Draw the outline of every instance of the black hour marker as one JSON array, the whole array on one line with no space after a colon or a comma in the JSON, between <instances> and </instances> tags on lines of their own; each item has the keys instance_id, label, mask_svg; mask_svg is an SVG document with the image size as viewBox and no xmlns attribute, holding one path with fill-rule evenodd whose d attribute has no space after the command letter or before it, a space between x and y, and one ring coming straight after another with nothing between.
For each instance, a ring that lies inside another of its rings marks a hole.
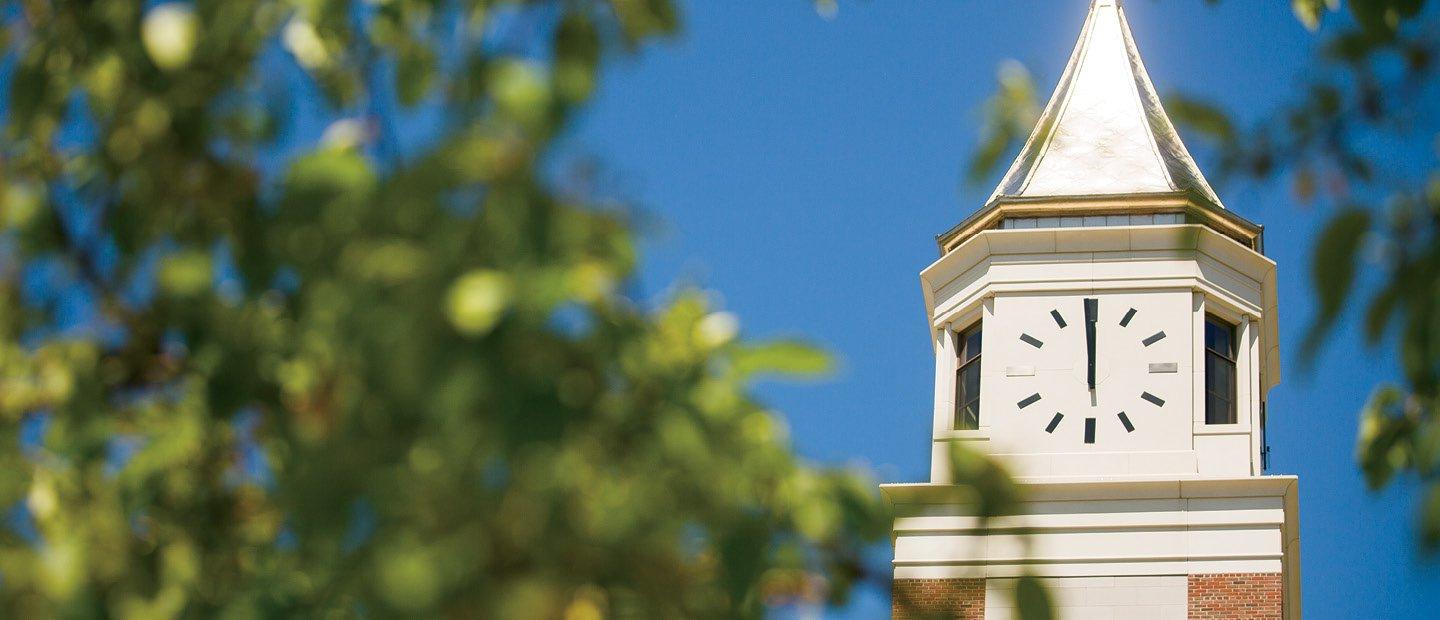
<instances>
[{"instance_id":1,"label":"black hour marker","mask_svg":"<svg viewBox=\"0 0 1440 620\"><path fill-rule=\"evenodd\" d=\"M1052 310L1051 315L1054 320L1060 328L1065 328L1067 324L1064 319L1058 311L1059 310Z\"/></svg>"},{"instance_id":2,"label":"black hour marker","mask_svg":"<svg viewBox=\"0 0 1440 620\"><path fill-rule=\"evenodd\" d=\"M1093 444L1095 441L1095 436L1096 418L1086 418L1085 422L1084 441L1087 444Z\"/></svg>"},{"instance_id":3,"label":"black hour marker","mask_svg":"<svg viewBox=\"0 0 1440 620\"><path fill-rule=\"evenodd\" d=\"M1036 348L1041 348L1044 344L1043 342L1027 334L1021 334L1019 339Z\"/></svg>"},{"instance_id":4,"label":"black hour marker","mask_svg":"<svg viewBox=\"0 0 1440 620\"><path fill-rule=\"evenodd\" d=\"M1022 409L1027 407L1033 404L1041 399L1041 394L1036 393L1018 402L1018 407Z\"/></svg>"},{"instance_id":5,"label":"black hour marker","mask_svg":"<svg viewBox=\"0 0 1440 620\"><path fill-rule=\"evenodd\" d=\"M1125 412L1121 412L1117 415L1120 421L1128 433L1129 432L1134 432L1135 428Z\"/></svg>"},{"instance_id":6,"label":"black hour marker","mask_svg":"<svg viewBox=\"0 0 1440 620\"><path fill-rule=\"evenodd\" d=\"M1119 325L1123 327L1128 327L1128 325L1135 315L1137 311L1133 308L1130 308L1120 321Z\"/></svg>"},{"instance_id":7,"label":"black hour marker","mask_svg":"<svg viewBox=\"0 0 1440 620\"><path fill-rule=\"evenodd\" d=\"M1147 347L1159 341L1164 339L1166 336L1165 332L1161 331L1147 338L1142 341L1143 345Z\"/></svg>"},{"instance_id":8,"label":"black hour marker","mask_svg":"<svg viewBox=\"0 0 1440 620\"><path fill-rule=\"evenodd\" d=\"M1144 392L1141 397L1145 400L1150 402L1158 406L1163 407L1165 402L1164 400L1148 392Z\"/></svg>"},{"instance_id":9,"label":"black hour marker","mask_svg":"<svg viewBox=\"0 0 1440 620\"><path fill-rule=\"evenodd\" d=\"M1053 433L1060 423L1064 417L1062 413L1057 412L1045 429L1047 433Z\"/></svg>"}]
</instances>

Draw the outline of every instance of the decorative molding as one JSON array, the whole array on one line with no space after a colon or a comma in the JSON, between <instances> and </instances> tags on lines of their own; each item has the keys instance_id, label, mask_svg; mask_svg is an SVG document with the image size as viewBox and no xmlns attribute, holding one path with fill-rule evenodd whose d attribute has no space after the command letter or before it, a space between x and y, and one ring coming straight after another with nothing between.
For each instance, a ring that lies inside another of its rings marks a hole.
<instances>
[{"instance_id":1,"label":"decorative molding","mask_svg":"<svg viewBox=\"0 0 1440 620\"><path fill-rule=\"evenodd\" d=\"M977 235L998 228L1005 217L1070 217L1180 213L1186 216L1187 221L1204 226L1258 252L1263 252L1263 226L1249 221L1231 211L1214 209L1203 205L1193 197L1182 192L1059 198L1007 198L978 211L950 230L937 236L937 244L943 257Z\"/></svg>"},{"instance_id":2,"label":"decorative molding","mask_svg":"<svg viewBox=\"0 0 1440 620\"><path fill-rule=\"evenodd\" d=\"M991 438L991 432L988 427L982 426L981 428L972 430L947 430L936 434L933 441L937 443L946 442L944 443L962 441L989 441Z\"/></svg>"},{"instance_id":3,"label":"decorative molding","mask_svg":"<svg viewBox=\"0 0 1440 620\"><path fill-rule=\"evenodd\" d=\"M952 485L914 484L881 486L896 512L893 533L896 549L894 564L896 578L1012 577L1029 573L1055 577L1281 572L1298 588L1297 479L1291 475L1180 480L1154 480L1135 477L1071 482L1035 481L1022 483L1021 514L982 520L975 516L974 497L967 489Z\"/></svg>"}]
</instances>

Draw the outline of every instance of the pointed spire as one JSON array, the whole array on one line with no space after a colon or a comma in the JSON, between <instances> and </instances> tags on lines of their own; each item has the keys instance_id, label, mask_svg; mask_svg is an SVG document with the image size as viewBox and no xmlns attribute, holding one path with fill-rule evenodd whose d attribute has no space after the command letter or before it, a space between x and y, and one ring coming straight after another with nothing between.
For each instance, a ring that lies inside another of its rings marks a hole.
<instances>
[{"instance_id":1,"label":"pointed spire","mask_svg":"<svg viewBox=\"0 0 1440 620\"><path fill-rule=\"evenodd\" d=\"M1030 138L988 203L992 206L1010 199L1085 197L1134 194L1186 193L1208 207L1224 208L1179 137L1160 102L1139 55L1119 0L1093 0L1079 41L1057 87Z\"/></svg>"}]
</instances>

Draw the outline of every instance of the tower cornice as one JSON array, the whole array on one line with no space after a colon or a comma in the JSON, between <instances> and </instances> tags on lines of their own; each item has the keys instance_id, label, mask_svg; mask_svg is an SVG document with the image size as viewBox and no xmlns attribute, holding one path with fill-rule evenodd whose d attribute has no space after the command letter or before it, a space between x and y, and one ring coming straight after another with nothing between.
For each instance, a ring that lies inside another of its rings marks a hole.
<instances>
[{"instance_id":1,"label":"tower cornice","mask_svg":"<svg viewBox=\"0 0 1440 620\"><path fill-rule=\"evenodd\" d=\"M1182 214L1186 221L1205 225L1255 251L1263 253L1263 227L1230 210L1214 208L1193 191L1168 191L1149 193L1076 195L1063 197L1041 196L1024 196L1003 198L976 212L935 239L941 255L947 254L976 233L997 227L1005 217L1074 217L1123 215Z\"/></svg>"}]
</instances>

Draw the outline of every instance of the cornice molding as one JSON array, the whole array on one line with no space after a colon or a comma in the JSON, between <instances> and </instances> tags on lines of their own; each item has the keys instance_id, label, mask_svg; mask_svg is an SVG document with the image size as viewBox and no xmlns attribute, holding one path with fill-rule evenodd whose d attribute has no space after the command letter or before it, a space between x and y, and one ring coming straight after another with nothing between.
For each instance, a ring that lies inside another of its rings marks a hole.
<instances>
[{"instance_id":1,"label":"cornice molding","mask_svg":"<svg viewBox=\"0 0 1440 620\"><path fill-rule=\"evenodd\" d=\"M1115 476L1088 480L1016 480L1025 503L1067 501L1232 498L1257 497L1292 497L1297 491L1298 477L1293 475L1272 475L1268 476L1156 480L1152 478ZM880 485L883 497L893 505L924 504L966 505L974 501L974 490L966 485L930 483L894 483Z\"/></svg>"},{"instance_id":2,"label":"cornice molding","mask_svg":"<svg viewBox=\"0 0 1440 620\"><path fill-rule=\"evenodd\" d=\"M1010 197L1000 199L973 214L948 231L937 236L937 244L943 257L980 232L998 228L1004 217L1070 217L1124 215L1143 215L1177 213L1184 214L1189 222L1204 225L1255 251L1263 253L1263 227L1227 209L1215 209L1188 192L1166 192L1162 193L1065 197Z\"/></svg>"}]
</instances>

